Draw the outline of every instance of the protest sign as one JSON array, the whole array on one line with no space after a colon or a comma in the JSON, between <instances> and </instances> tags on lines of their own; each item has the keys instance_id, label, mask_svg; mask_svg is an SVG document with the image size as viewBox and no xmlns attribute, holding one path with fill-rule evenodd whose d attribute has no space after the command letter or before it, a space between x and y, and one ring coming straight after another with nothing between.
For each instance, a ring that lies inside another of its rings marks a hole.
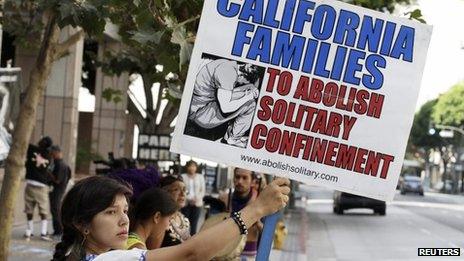
<instances>
[{"instance_id":1,"label":"protest sign","mask_svg":"<svg viewBox=\"0 0 464 261\"><path fill-rule=\"evenodd\" d=\"M384 200L392 200L399 175L411 126L432 28L423 24L336 1L276 0L215 0L205 2L171 148L172 151L266 173L270 173L303 182Z\"/></svg>"},{"instance_id":2,"label":"protest sign","mask_svg":"<svg viewBox=\"0 0 464 261\"><path fill-rule=\"evenodd\" d=\"M9 68L0 68L0 164L7 158L11 146L12 140L12 133L14 125L13 122L15 122L19 111L19 94L21 90L20 85L20 77L21 69L8 67Z\"/></svg>"}]
</instances>

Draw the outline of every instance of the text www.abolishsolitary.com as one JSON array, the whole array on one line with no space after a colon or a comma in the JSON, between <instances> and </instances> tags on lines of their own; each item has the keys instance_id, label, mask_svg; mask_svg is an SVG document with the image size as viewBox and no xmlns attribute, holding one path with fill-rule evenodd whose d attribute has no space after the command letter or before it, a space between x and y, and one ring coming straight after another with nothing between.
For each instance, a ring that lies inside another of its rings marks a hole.
<instances>
[{"instance_id":1,"label":"text www.abolishsolitary.com","mask_svg":"<svg viewBox=\"0 0 464 261\"><path fill-rule=\"evenodd\" d=\"M291 165L287 163L280 162L276 162L269 159L263 159L255 157L245 155L241 155L241 161L258 165L266 166L271 168L278 169L285 171L289 171L297 174L301 174L310 177L314 179L319 179L328 181L336 183L338 182L338 177L328 174L315 171L302 166L298 167Z\"/></svg>"}]
</instances>

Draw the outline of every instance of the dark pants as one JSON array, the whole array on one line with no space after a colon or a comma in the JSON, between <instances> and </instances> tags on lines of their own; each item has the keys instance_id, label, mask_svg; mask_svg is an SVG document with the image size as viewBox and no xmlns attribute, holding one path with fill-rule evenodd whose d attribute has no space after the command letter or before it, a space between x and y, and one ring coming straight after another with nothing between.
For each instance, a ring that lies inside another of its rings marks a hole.
<instances>
[{"instance_id":1,"label":"dark pants","mask_svg":"<svg viewBox=\"0 0 464 261\"><path fill-rule=\"evenodd\" d=\"M63 196L65 191L63 190L55 189L50 193L49 194L50 204L50 208L52 216L52 219L54 234L62 234L62 227L60 219L60 207Z\"/></svg>"},{"instance_id":2,"label":"dark pants","mask_svg":"<svg viewBox=\"0 0 464 261\"><path fill-rule=\"evenodd\" d=\"M190 223L190 231L191 235L194 235L195 234L197 230L197 226L201 211L201 207L191 206L193 205L188 205L181 209L181 211L188 219Z\"/></svg>"}]
</instances>

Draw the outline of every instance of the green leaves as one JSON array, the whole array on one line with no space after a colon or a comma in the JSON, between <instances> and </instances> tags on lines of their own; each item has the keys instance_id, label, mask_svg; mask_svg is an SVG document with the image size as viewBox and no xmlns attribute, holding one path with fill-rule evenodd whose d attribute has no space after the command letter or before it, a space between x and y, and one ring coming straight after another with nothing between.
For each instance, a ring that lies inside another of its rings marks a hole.
<instances>
[{"instance_id":1,"label":"green leaves","mask_svg":"<svg viewBox=\"0 0 464 261\"><path fill-rule=\"evenodd\" d=\"M422 23L426 24L426 21L422 18L422 14L420 9L416 9L410 12L407 12L403 15L409 15L409 19L412 20L416 20Z\"/></svg>"},{"instance_id":2,"label":"green leaves","mask_svg":"<svg viewBox=\"0 0 464 261\"><path fill-rule=\"evenodd\" d=\"M4 30L16 37L16 43L25 48L33 49L38 47L42 38L41 36L44 30L44 26L42 22L44 19L44 14L49 14L56 18L56 22L61 29L67 26L77 27L81 27L87 34L98 37L102 35L106 24L109 12L109 8L108 4L110 0L11 0L5 0Z\"/></svg>"},{"instance_id":3,"label":"green leaves","mask_svg":"<svg viewBox=\"0 0 464 261\"><path fill-rule=\"evenodd\" d=\"M452 126L460 128L464 125L464 83L461 83L454 86L448 91L442 95L437 99L429 101L422 106L415 116L410 136L410 141L415 147L432 148L436 148L442 146L447 143L439 135L439 130L437 130L435 134L432 135L428 133L433 124L438 124Z\"/></svg>"},{"instance_id":4,"label":"green leaves","mask_svg":"<svg viewBox=\"0 0 464 261\"><path fill-rule=\"evenodd\" d=\"M144 29L146 30L136 31L129 31L130 34L132 34L132 39L143 45L152 42L155 44L159 44L161 39L161 38L165 32L164 30L162 31L157 31L150 29Z\"/></svg>"},{"instance_id":5,"label":"green leaves","mask_svg":"<svg viewBox=\"0 0 464 261\"><path fill-rule=\"evenodd\" d=\"M167 94L173 98L175 99L179 99L180 100L182 96L182 91L180 87L180 85L174 83L168 82L167 85L168 86L167 90Z\"/></svg>"},{"instance_id":6,"label":"green leaves","mask_svg":"<svg viewBox=\"0 0 464 261\"><path fill-rule=\"evenodd\" d=\"M168 86L163 92L163 96L162 98L167 100L170 102L171 102L177 106L179 106L181 101L182 93L181 86L174 83L168 82L167 81L167 86Z\"/></svg>"},{"instance_id":7,"label":"green leaves","mask_svg":"<svg viewBox=\"0 0 464 261\"><path fill-rule=\"evenodd\" d=\"M83 28L85 32L91 35L101 36L104 30L108 13L106 9L106 1L100 1L92 0L86 1L66 0L62 0L57 3L55 10L59 15L58 25L62 28L68 25L75 27L79 26Z\"/></svg>"},{"instance_id":8,"label":"green leaves","mask_svg":"<svg viewBox=\"0 0 464 261\"><path fill-rule=\"evenodd\" d=\"M171 42L180 46L179 61L179 70L181 70L183 64L190 60L193 48L193 44L189 43L188 40L189 36L188 38L187 32L184 26L177 26L172 33Z\"/></svg>"},{"instance_id":9,"label":"green leaves","mask_svg":"<svg viewBox=\"0 0 464 261\"><path fill-rule=\"evenodd\" d=\"M120 90L113 89L110 87L106 88L102 91L102 98L103 98L108 102L113 102L117 104L117 103L121 102L123 98L122 99L123 92Z\"/></svg>"},{"instance_id":10,"label":"green leaves","mask_svg":"<svg viewBox=\"0 0 464 261\"><path fill-rule=\"evenodd\" d=\"M413 125L412 127L409 141L415 146L418 147L432 148L441 146L442 140L437 131L433 136L428 133L430 126L431 128L432 115L434 108L436 105L438 100L436 99L426 102L415 115Z\"/></svg>"},{"instance_id":11,"label":"green leaves","mask_svg":"<svg viewBox=\"0 0 464 261\"><path fill-rule=\"evenodd\" d=\"M432 116L434 122L445 125L449 125L459 127L464 125L464 84L463 82L454 86L448 91L440 97L434 109Z\"/></svg>"},{"instance_id":12,"label":"green leaves","mask_svg":"<svg viewBox=\"0 0 464 261\"><path fill-rule=\"evenodd\" d=\"M134 0L133 2L136 7L139 7L140 6L142 1L140 0Z\"/></svg>"},{"instance_id":13,"label":"green leaves","mask_svg":"<svg viewBox=\"0 0 464 261\"><path fill-rule=\"evenodd\" d=\"M15 45L20 46L23 48L35 50L39 49L42 34L44 26L42 16L45 10L49 4L41 1L15 0L7 0L4 4L2 12L5 12L2 21L3 30L7 32L15 37Z\"/></svg>"},{"instance_id":14,"label":"green leaves","mask_svg":"<svg viewBox=\"0 0 464 261\"><path fill-rule=\"evenodd\" d=\"M115 75L120 76L123 72L127 72L131 73L141 71L139 66L141 62L138 58L132 55L128 52L122 52L115 54L108 52L106 52L104 56L104 61L96 61L96 66L102 67L103 72L109 75Z\"/></svg>"}]
</instances>

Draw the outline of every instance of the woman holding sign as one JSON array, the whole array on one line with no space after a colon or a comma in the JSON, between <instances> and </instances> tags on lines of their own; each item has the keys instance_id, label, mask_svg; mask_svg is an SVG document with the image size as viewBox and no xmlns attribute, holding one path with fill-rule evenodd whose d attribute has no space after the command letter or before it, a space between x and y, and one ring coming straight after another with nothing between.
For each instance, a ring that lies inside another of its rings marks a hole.
<instances>
[{"instance_id":1,"label":"woman holding sign","mask_svg":"<svg viewBox=\"0 0 464 261\"><path fill-rule=\"evenodd\" d=\"M288 195L290 191L288 179L281 178L275 180L267 186L256 200L241 211L234 213L232 217L209 229L201 232L189 240L177 246L151 250L134 249L130 250L117 250L125 247L128 235L129 220L127 215L128 209L127 199L131 194L131 189L115 180L100 176L94 176L80 181L69 191L64 200L62 208L62 221L64 228L62 241L57 244L53 260L83 260L87 261L126 260L210 260L228 242L233 240L241 234L248 234L248 228L264 216L274 213L286 205L289 199Z\"/></svg>"}]
</instances>

